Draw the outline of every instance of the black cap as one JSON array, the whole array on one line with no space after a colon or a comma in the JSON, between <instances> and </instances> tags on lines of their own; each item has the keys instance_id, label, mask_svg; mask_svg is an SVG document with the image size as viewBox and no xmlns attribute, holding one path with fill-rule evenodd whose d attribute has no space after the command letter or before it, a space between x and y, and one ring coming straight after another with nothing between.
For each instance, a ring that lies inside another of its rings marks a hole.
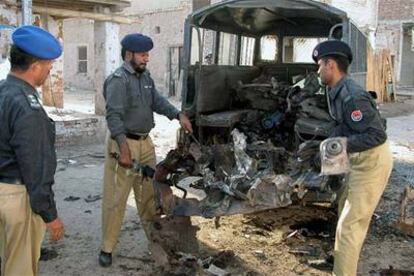
<instances>
[{"instance_id":1,"label":"black cap","mask_svg":"<svg viewBox=\"0 0 414 276\"><path fill-rule=\"evenodd\" d=\"M318 62L318 60L324 57L329 56L342 56L348 59L350 64L351 64L353 59L353 55L351 49L347 43L337 40L327 40L329 41L325 41L318 44L313 51L312 57L315 62Z\"/></svg>"},{"instance_id":2,"label":"black cap","mask_svg":"<svg viewBox=\"0 0 414 276\"><path fill-rule=\"evenodd\" d=\"M150 51L153 47L153 42L151 38L147 36L137 33L133 33L135 34L129 34L124 37L121 42L121 46L125 49L132 52L146 52Z\"/></svg>"}]
</instances>

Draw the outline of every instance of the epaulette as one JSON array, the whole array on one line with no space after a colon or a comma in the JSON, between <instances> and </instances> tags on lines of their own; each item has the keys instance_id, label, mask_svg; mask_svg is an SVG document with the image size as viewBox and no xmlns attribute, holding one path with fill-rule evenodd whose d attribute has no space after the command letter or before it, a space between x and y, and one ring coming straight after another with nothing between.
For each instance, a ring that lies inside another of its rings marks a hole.
<instances>
[{"instance_id":1,"label":"epaulette","mask_svg":"<svg viewBox=\"0 0 414 276\"><path fill-rule=\"evenodd\" d=\"M42 108L42 107L35 95L29 94L27 95L26 96L28 101L31 108L34 109L38 110Z\"/></svg>"},{"instance_id":2,"label":"epaulette","mask_svg":"<svg viewBox=\"0 0 414 276\"><path fill-rule=\"evenodd\" d=\"M123 75L123 74L120 70L116 70L113 74L114 77L122 77Z\"/></svg>"}]
</instances>

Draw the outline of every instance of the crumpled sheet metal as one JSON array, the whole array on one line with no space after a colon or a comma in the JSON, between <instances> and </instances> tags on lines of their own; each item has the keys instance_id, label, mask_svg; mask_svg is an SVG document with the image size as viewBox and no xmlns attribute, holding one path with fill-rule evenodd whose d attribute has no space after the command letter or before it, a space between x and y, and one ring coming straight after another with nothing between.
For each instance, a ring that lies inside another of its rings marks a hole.
<instances>
[{"instance_id":1,"label":"crumpled sheet metal","mask_svg":"<svg viewBox=\"0 0 414 276\"><path fill-rule=\"evenodd\" d=\"M158 191L162 191L160 194L162 207L164 212L170 215L179 216L200 216L210 218L220 216L224 216L238 214L247 214L265 210L283 207L287 206L291 204L291 194L294 189L294 182L289 176L285 175L266 174L261 177L257 177L252 180L252 185L247 194L245 199L240 199L236 196L232 196L228 193L218 200L211 197L207 196L202 199L191 198L183 199L174 195L170 187L162 183L155 183Z\"/></svg>"},{"instance_id":2,"label":"crumpled sheet metal","mask_svg":"<svg viewBox=\"0 0 414 276\"><path fill-rule=\"evenodd\" d=\"M255 168L253 159L249 157L245 151L247 146L246 138L247 138L245 134L241 133L238 129L234 129L231 134L232 134L234 147L234 152L238 173L238 174L245 175L251 174Z\"/></svg>"},{"instance_id":3,"label":"crumpled sheet metal","mask_svg":"<svg viewBox=\"0 0 414 276\"><path fill-rule=\"evenodd\" d=\"M249 202L252 207L261 206L266 206L271 208L286 207L292 203L290 195L291 195L293 188L293 180L289 176L285 175L274 175L265 175L264 177L255 179L254 183L247 193L247 195Z\"/></svg>"},{"instance_id":4,"label":"crumpled sheet metal","mask_svg":"<svg viewBox=\"0 0 414 276\"><path fill-rule=\"evenodd\" d=\"M337 137L333 138L328 138L321 142L320 147L321 169L321 175L336 175L345 174L350 171L350 164L349 159L347 153L347 139L343 137Z\"/></svg>"},{"instance_id":5,"label":"crumpled sheet metal","mask_svg":"<svg viewBox=\"0 0 414 276\"><path fill-rule=\"evenodd\" d=\"M233 151L235 164L231 173L221 180L217 179L215 173L206 166L202 171L204 187L208 188L209 191L204 198L189 198L185 199L175 196L172 191L171 187L161 182L154 181L154 186L159 205L165 214L176 216L201 216L210 218L220 216L239 214L246 214L275 208L284 207L291 204L291 195L297 185L289 176L280 174L280 175L275 174L272 170L257 171L257 161L249 156L246 152L247 143L245 134L236 129L232 130L233 144ZM191 187L186 187L186 188L191 195ZM248 188L242 192L244 186Z\"/></svg>"}]
</instances>

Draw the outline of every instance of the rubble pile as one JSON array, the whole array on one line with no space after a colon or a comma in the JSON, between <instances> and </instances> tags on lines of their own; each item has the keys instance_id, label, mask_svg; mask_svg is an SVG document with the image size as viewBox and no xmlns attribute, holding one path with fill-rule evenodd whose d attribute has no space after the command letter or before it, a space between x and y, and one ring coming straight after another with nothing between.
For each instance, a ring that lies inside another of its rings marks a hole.
<instances>
[{"instance_id":1,"label":"rubble pile","mask_svg":"<svg viewBox=\"0 0 414 276\"><path fill-rule=\"evenodd\" d=\"M209 132L209 136L200 144L194 136L184 136L177 149L170 152L165 160L158 165L155 180L155 189L159 199L159 206L171 214L182 216L199 215L205 217L213 217L243 213L249 213L291 205L293 200L301 200L312 190L317 193L318 200L322 199L321 194L326 194L328 203L332 198L329 182L336 182L337 178L320 175L319 146L321 141L327 137L333 122L329 114L325 94L320 92L321 88L316 73L312 73L295 85L291 86L279 82L273 77L261 76L249 84L238 83L231 113L244 108L234 126L227 132ZM175 197L162 185L175 186L182 190L186 197L186 188L181 187L182 179L197 176L188 186L203 191L206 195L202 200ZM217 119L220 114L213 114Z\"/></svg>"}]
</instances>

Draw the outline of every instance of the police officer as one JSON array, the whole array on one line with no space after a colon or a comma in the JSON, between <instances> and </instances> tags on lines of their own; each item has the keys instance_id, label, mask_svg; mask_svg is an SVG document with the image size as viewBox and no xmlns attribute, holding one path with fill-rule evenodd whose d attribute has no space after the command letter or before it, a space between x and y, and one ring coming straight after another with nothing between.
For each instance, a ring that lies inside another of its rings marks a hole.
<instances>
[{"instance_id":1,"label":"police officer","mask_svg":"<svg viewBox=\"0 0 414 276\"><path fill-rule=\"evenodd\" d=\"M331 137L347 137L347 150L350 156L351 170L348 176L339 200L338 212L339 216L336 232L336 237L334 251L334 275L356 275L359 256L369 225L371 218L384 190L390 176L392 168L392 156L384 127L375 102L366 91L347 76L347 71L353 57L350 47L346 43L336 40L330 40L318 44L313 52L313 59L319 64L319 73L322 81L328 88L330 106L332 115L336 122L336 126L332 133Z\"/></svg>"},{"instance_id":2,"label":"police officer","mask_svg":"<svg viewBox=\"0 0 414 276\"><path fill-rule=\"evenodd\" d=\"M53 122L49 119L40 102L36 88L44 83L52 67L53 60L60 56L62 52L59 42L49 33L40 28L32 26L23 26L16 29L12 35L13 44L11 48L10 57L11 69L6 79L0 82L0 233L1 275L37 275L41 244L46 228L49 229L50 240L59 240L63 235L63 225L58 216L52 188L56 166L55 146L55 130Z\"/></svg>"},{"instance_id":3,"label":"police officer","mask_svg":"<svg viewBox=\"0 0 414 276\"><path fill-rule=\"evenodd\" d=\"M154 147L149 133L154 126L153 112L164 115L170 119L178 119L182 127L186 130L192 132L191 124L188 118L180 112L163 97L158 92L146 66L149 61L149 52L153 47L152 39L142 34L134 33L126 36L121 40L123 65L107 78L104 84L104 97L106 101L106 115L107 123L111 137L107 139L104 175L104 193L102 209L102 247L99 256L99 262L101 266L106 267L112 265L112 253L117 242L124 215L128 195L133 187L139 215L146 235L150 240L151 222L156 215L153 186L150 178L130 171L133 160L143 166L147 165L154 168L156 163ZM118 161L113 157L116 152L119 156Z\"/></svg>"}]
</instances>

